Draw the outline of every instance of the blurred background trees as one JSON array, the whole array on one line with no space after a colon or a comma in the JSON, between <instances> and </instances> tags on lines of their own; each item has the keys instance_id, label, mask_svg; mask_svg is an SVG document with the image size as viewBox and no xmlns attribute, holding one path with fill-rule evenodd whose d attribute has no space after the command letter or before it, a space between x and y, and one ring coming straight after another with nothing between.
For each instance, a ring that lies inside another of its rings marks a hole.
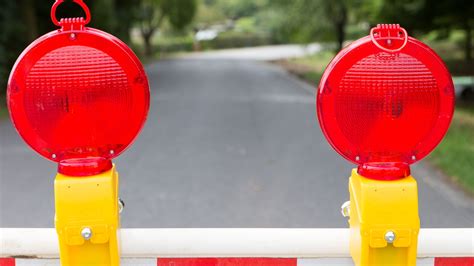
<instances>
[{"instance_id":1,"label":"blurred background trees","mask_svg":"<svg viewBox=\"0 0 474 266\"><path fill-rule=\"evenodd\" d=\"M193 21L196 12L197 4L196 0L141 0L138 9L137 23L144 43L145 55L148 56L153 56L152 38L154 35L160 28L165 20L167 20L174 30L182 30Z\"/></svg>"},{"instance_id":2,"label":"blurred background trees","mask_svg":"<svg viewBox=\"0 0 474 266\"><path fill-rule=\"evenodd\" d=\"M214 49L288 43L323 43L332 50L338 51L349 41L366 35L371 27L378 23L399 23L412 35L432 45L444 57L454 74L473 75L473 53L474 1L469 0L279 0L89 0L84 0L91 10L92 16L91 26L110 32L129 44L142 56L152 57L168 52ZM21 52L32 40L45 33L55 29L49 17L50 8L53 1L17 0L0 0L0 90L4 91L7 76L15 60ZM62 4L58 10L58 17L82 16L82 10L69 0Z\"/></svg>"}]
</instances>

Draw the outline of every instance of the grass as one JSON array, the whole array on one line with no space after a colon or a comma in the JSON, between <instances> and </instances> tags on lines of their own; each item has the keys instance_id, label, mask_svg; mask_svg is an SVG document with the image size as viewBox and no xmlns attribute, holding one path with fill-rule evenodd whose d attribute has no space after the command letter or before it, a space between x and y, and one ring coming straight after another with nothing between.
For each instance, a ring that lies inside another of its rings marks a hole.
<instances>
[{"instance_id":1,"label":"grass","mask_svg":"<svg viewBox=\"0 0 474 266\"><path fill-rule=\"evenodd\" d=\"M0 120L8 116L8 112L6 107L5 106L1 106L0 109Z\"/></svg>"},{"instance_id":2,"label":"grass","mask_svg":"<svg viewBox=\"0 0 474 266\"><path fill-rule=\"evenodd\" d=\"M451 126L442 142L433 153L429 156L429 160L438 167L455 182L459 184L471 193L474 194L474 106L471 102L471 107L464 106L460 106L456 109Z\"/></svg>"},{"instance_id":3,"label":"grass","mask_svg":"<svg viewBox=\"0 0 474 266\"><path fill-rule=\"evenodd\" d=\"M6 104L6 99L4 94L2 92L2 95L0 95L0 121L8 116L8 112Z\"/></svg>"},{"instance_id":4,"label":"grass","mask_svg":"<svg viewBox=\"0 0 474 266\"><path fill-rule=\"evenodd\" d=\"M287 60L283 60L276 62L278 64L282 66L290 72L311 83L312 84L319 84L320 79L326 67L334 56L333 52L328 50L324 50L313 55L307 57L291 59Z\"/></svg>"},{"instance_id":5,"label":"grass","mask_svg":"<svg viewBox=\"0 0 474 266\"><path fill-rule=\"evenodd\" d=\"M430 162L467 191L474 195L474 102L466 103L458 103L456 109L451 126L443 140L431 155L427 158ZM282 66L292 73L313 84L319 84L319 80L327 65L334 55L331 51L324 51L317 54L303 58L280 61L276 63ZM454 67L450 69L453 74L472 75L472 68L461 67L458 71ZM455 58L447 59L448 62L459 60Z\"/></svg>"}]
</instances>

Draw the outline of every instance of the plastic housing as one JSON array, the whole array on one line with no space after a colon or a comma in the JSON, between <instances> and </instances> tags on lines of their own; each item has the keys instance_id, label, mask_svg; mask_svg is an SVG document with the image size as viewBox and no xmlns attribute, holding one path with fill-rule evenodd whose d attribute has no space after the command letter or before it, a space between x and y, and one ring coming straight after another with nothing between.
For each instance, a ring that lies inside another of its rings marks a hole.
<instances>
[{"instance_id":1,"label":"plastic housing","mask_svg":"<svg viewBox=\"0 0 474 266\"><path fill-rule=\"evenodd\" d=\"M322 130L332 147L346 159L359 165L359 173L369 178L382 179L396 179L410 175L409 165L420 160L430 153L442 139L449 126L454 111L454 89L451 77L443 62L429 47L417 40L406 35L405 31L397 25L380 25L373 29L370 35L356 41L338 53L328 66L323 75L317 92L317 112Z\"/></svg>"},{"instance_id":2,"label":"plastic housing","mask_svg":"<svg viewBox=\"0 0 474 266\"><path fill-rule=\"evenodd\" d=\"M59 171L64 174L81 176L95 174L111 168L110 159L117 157L132 143L143 126L149 109L149 87L146 74L141 63L128 46L115 37L105 32L84 26L83 18L61 19L62 28L47 34L34 41L19 57L12 70L8 83L7 100L11 118L17 130L26 143L43 156L60 164Z\"/></svg>"}]
</instances>

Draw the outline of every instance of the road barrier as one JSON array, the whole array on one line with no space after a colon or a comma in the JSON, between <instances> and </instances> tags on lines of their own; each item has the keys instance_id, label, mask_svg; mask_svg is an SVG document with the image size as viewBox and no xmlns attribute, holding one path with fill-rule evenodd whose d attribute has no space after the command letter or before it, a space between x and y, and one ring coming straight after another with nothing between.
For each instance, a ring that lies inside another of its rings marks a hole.
<instances>
[{"instance_id":1,"label":"road barrier","mask_svg":"<svg viewBox=\"0 0 474 266\"><path fill-rule=\"evenodd\" d=\"M236 266L277 266L302 265L307 266L354 265L349 252L349 229L197 229L120 229L119 234L122 261L122 265L195 266ZM27 229L5 228L0 230L0 266L45 265L59 265L59 249L55 229ZM474 228L463 228L461 229L420 229L417 265L456 266L474 266Z\"/></svg>"},{"instance_id":2,"label":"road barrier","mask_svg":"<svg viewBox=\"0 0 474 266\"><path fill-rule=\"evenodd\" d=\"M119 177L112 161L124 151L138 135L147 117L150 102L149 87L145 71L139 60L129 47L112 35L86 26L91 19L90 11L83 0L72 0L84 10L85 17L56 19L56 10L65 0L55 0L51 10L51 19L58 29L35 40L19 57L12 70L8 84L7 99L12 122L27 144L44 157L59 164L55 182L55 229L0 229L0 266L25 265L58 265L59 257L63 266L90 265L118 266L122 257L122 265L215 266L234 265L246 266L327 265L374 265L411 266L415 265L460 266L473 266L474 229L420 229L417 182L410 174L410 165L420 160L435 148L447 131L453 114L454 94L452 79L441 59L424 44L413 38L398 24L379 24L369 34L348 46L334 58L322 76L317 98L318 116L322 130L333 148L345 158L358 166L349 177L350 201L343 205L343 215L349 218L350 229L120 229Z\"/></svg>"}]
</instances>

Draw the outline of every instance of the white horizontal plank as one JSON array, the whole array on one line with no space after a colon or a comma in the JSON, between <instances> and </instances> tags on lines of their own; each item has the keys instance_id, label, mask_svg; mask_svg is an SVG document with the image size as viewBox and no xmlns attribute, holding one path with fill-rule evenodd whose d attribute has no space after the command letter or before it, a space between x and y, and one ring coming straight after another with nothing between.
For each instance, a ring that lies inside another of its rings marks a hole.
<instances>
[{"instance_id":1,"label":"white horizontal plank","mask_svg":"<svg viewBox=\"0 0 474 266\"><path fill-rule=\"evenodd\" d=\"M354 266L354 264L350 258L322 258L318 259L297 259L297 266ZM60 262L59 259L16 259L16 266L60 266ZM128 258L126 259L122 259L121 264L123 266L157 266L157 259L138 259ZM417 266L434 266L434 258L426 258L424 259L417 259Z\"/></svg>"},{"instance_id":2,"label":"white horizontal plank","mask_svg":"<svg viewBox=\"0 0 474 266\"><path fill-rule=\"evenodd\" d=\"M314 258L349 257L349 229L319 229L124 229L120 229L121 251L123 257L138 258L171 257L267 257ZM23 256L32 256L42 258L57 258L59 253L56 233L54 229L28 229L2 228L0 232L0 257ZM421 229L419 237L418 254L419 258L446 257L474 257L474 228L465 229Z\"/></svg>"}]
</instances>

